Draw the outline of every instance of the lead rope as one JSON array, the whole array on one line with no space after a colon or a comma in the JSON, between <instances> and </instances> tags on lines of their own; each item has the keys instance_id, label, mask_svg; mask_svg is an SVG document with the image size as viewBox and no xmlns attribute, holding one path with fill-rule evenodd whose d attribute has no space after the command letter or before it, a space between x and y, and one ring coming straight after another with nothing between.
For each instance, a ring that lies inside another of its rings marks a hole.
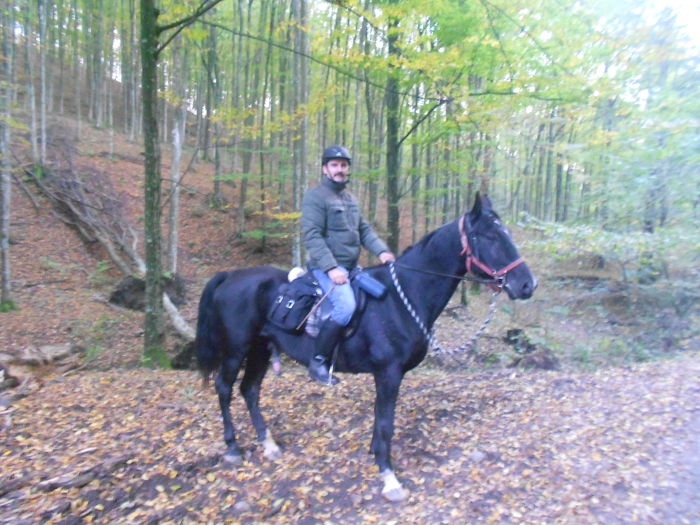
<instances>
[{"instance_id":1,"label":"lead rope","mask_svg":"<svg viewBox=\"0 0 700 525\"><path fill-rule=\"evenodd\" d=\"M454 348L448 349L444 349L439 345L433 348L434 352L433 355L439 355L441 354L452 355L457 353L466 351L471 353L475 344L482 335L496 313L496 298L501 290L492 291L492 296L489 313L477 332L465 343Z\"/></svg>"},{"instance_id":2,"label":"lead rope","mask_svg":"<svg viewBox=\"0 0 700 525\"><path fill-rule=\"evenodd\" d=\"M394 263L390 261L389 266L390 273L394 285L401 299L407 310L411 315L421 330L430 348L434 348L438 346L435 344L434 331L429 331L418 315L406 296L398 280L395 269Z\"/></svg>"},{"instance_id":3,"label":"lead rope","mask_svg":"<svg viewBox=\"0 0 700 525\"><path fill-rule=\"evenodd\" d=\"M406 296L398 280L393 261L389 265L390 274L394 285L404 305L415 321L421 330L428 344L429 348L433 350L434 355L446 354L451 355L460 352L466 351L471 352L475 344L484 332L496 313L496 299L501 290L500 288L492 292L492 296L489 313L480 327L472 337L465 343L457 347L450 349L444 349L436 342L434 330L429 331L418 315Z\"/></svg>"}]
</instances>

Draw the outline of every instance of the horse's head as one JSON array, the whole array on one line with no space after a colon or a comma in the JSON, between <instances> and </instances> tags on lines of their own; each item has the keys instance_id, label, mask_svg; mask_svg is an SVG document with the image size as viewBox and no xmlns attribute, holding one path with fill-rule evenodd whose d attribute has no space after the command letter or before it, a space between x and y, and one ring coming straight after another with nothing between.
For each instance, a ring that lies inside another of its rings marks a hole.
<instances>
[{"instance_id":1,"label":"horse's head","mask_svg":"<svg viewBox=\"0 0 700 525\"><path fill-rule=\"evenodd\" d=\"M537 286L537 281L528 266L521 257L514 243L510 232L493 209L490 200L487 196L481 196L477 193L474 205L471 211L465 215L462 236L462 242L467 259L466 262L467 270L481 276L502 280L502 286L506 291L511 299L529 299Z\"/></svg>"}]
</instances>

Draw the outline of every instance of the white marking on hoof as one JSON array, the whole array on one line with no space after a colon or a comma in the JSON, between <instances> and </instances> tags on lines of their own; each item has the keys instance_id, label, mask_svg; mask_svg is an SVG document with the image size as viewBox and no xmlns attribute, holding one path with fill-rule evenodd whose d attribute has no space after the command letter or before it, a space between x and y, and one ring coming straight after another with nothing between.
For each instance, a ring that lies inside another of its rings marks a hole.
<instances>
[{"instance_id":1,"label":"white marking on hoof","mask_svg":"<svg viewBox=\"0 0 700 525\"><path fill-rule=\"evenodd\" d=\"M404 490L394 474L392 470L387 469L380 474L384 483L384 486L382 490L382 496L392 502L399 502L405 500L409 494Z\"/></svg>"},{"instance_id":2,"label":"white marking on hoof","mask_svg":"<svg viewBox=\"0 0 700 525\"><path fill-rule=\"evenodd\" d=\"M267 429L265 438L263 442L263 453L264 457L271 461L279 459L281 456L281 451L280 449L272 437L271 432Z\"/></svg>"},{"instance_id":3,"label":"white marking on hoof","mask_svg":"<svg viewBox=\"0 0 700 525\"><path fill-rule=\"evenodd\" d=\"M242 463L243 459L241 455L228 454L224 454L223 458L224 462L228 464L229 465L237 465Z\"/></svg>"}]
</instances>

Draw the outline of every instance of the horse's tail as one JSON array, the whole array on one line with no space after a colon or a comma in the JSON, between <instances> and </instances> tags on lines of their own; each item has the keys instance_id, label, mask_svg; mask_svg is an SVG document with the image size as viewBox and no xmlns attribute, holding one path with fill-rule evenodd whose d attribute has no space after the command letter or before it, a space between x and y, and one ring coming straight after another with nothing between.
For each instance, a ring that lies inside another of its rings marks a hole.
<instances>
[{"instance_id":1,"label":"horse's tail","mask_svg":"<svg viewBox=\"0 0 700 525\"><path fill-rule=\"evenodd\" d=\"M216 288L228 277L228 272L218 272L207 284L202 293L199 304L196 340L196 352L199 369L206 383L211 373L221 364L220 345L221 329L217 325L218 317L214 303L214 295Z\"/></svg>"}]
</instances>

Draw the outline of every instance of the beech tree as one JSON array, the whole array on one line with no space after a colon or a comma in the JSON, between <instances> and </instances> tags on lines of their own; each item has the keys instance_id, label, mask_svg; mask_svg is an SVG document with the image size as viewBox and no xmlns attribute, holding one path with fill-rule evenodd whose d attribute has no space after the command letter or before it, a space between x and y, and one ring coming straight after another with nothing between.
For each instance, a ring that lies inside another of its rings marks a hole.
<instances>
[{"instance_id":1,"label":"beech tree","mask_svg":"<svg viewBox=\"0 0 700 525\"><path fill-rule=\"evenodd\" d=\"M12 167L10 158L11 124L11 109L13 97L12 75L13 61L12 35L14 6L9 1L9 5L5 3L0 13L0 45L3 57L0 61L1 77L3 81L0 85L0 155L1 159L0 168L0 312L14 307L11 290L10 237L11 176Z\"/></svg>"},{"instance_id":2,"label":"beech tree","mask_svg":"<svg viewBox=\"0 0 700 525\"><path fill-rule=\"evenodd\" d=\"M141 89L143 112L144 156L145 182L144 187L144 222L146 277L146 299L144 329L144 342L143 359L149 365L166 365L168 361L165 349L165 337L163 309L163 283L161 235L161 158L158 125L158 85L157 64L162 50L185 28L218 4L222 0L204 0L192 14L176 21L161 25L157 24L159 13L155 6L155 0L140 0L141 16ZM165 41L161 43L160 38L165 32L170 32Z\"/></svg>"}]
</instances>

